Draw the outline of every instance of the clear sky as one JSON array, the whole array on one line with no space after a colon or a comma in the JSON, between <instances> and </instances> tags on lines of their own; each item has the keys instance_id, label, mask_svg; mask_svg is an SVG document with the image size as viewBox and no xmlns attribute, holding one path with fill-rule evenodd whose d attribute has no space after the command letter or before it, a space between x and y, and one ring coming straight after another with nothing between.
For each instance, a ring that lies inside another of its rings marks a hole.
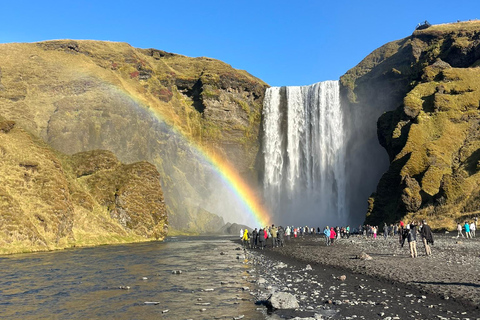
<instances>
[{"instance_id":1,"label":"clear sky","mask_svg":"<svg viewBox=\"0 0 480 320\"><path fill-rule=\"evenodd\" d=\"M128 42L133 46L143 48L154 48L193 57L204 56L221 60L239 69L244 69L273 86L294 85L306 85L325 80L335 80L358 63L373 50L388 42L409 36L419 22L428 21L435 24L480 18L480 0L461 1L386 0L381 1L365 0L310 1L214 0L173 0L113 1L109 0L83 1L68 0L56 1L45 0L41 1L0 0L0 42L31 42L55 39L90 39Z\"/></svg>"}]
</instances>

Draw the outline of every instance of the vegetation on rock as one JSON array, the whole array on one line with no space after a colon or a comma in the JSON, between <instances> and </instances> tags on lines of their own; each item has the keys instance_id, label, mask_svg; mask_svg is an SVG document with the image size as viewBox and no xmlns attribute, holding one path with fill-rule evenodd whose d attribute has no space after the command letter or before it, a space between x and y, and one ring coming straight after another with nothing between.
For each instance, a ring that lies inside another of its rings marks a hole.
<instances>
[{"instance_id":1,"label":"vegetation on rock","mask_svg":"<svg viewBox=\"0 0 480 320\"><path fill-rule=\"evenodd\" d=\"M146 162L135 163L127 165L121 164L111 152L98 150L76 154L70 156L57 152L41 140L28 133L13 122L0 117L0 213L0 253L9 253L50 250L78 246L86 246L103 244L163 239L166 234L167 217L158 174L154 166Z\"/></svg>"},{"instance_id":2,"label":"vegetation on rock","mask_svg":"<svg viewBox=\"0 0 480 320\"><path fill-rule=\"evenodd\" d=\"M191 140L205 151L219 154L229 161L245 176L256 180L254 166L258 150L258 140L265 83L243 71L235 69L220 61L203 57L191 58L153 49L136 49L125 43L94 41L58 40L30 44L22 43L0 44L0 113L43 139L57 150L69 154L98 149L110 150L124 162L147 161L155 165L160 175L172 227L186 231L196 229L189 224L192 213L198 212L200 203L208 198L211 174L203 167L197 149L190 144ZM206 224L217 219L212 217L198 224Z\"/></svg>"},{"instance_id":3,"label":"vegetation on rock","mask_svg":"<svg viewBox=\"0 0 480 320\"><path fill-rule=\"evenodd\" d=\"M381 179L374 194L370 197L366 222L371 224L392 223L402 219L410 221L426 218L435 229L453 229L457 221L462 221L476 214L480 207L480 68L480 22L472 21L434 26L421 30L416 30L410 37L390 43L376 50L342 78L343 94L353 106L361 104L390 111L383 114L378 121L378 139L389 155L390 167Z\"/></svg>"}]
</instances>

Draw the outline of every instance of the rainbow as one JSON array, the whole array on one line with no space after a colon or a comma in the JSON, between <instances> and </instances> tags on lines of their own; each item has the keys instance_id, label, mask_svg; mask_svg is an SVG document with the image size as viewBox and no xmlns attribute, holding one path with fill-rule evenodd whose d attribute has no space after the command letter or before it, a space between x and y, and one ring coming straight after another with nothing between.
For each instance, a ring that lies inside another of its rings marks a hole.
<instances>
[{"instance_id":1,"label":"rainbow","mask_svg":"<svg viewBox=\"0 0 480 320\"><path fill-rule=\"evenodd\" d=\"M141 107L151 112L156 119L164 123L179 137L188 142L211 167L217 175L224 183L227 187L238 199L243 206L243 210L256 225L252 227L263 227L270 224L270 216L268 211L262 204L261 198L256 194L258 194L251 186L247 184L234 167L230 163L215 152L208 150L192 140L171 124L159 111L152 108L147 108L144 103L126 90L107 82L109 87L135 101Z\"/></svg>"}]
</instances>

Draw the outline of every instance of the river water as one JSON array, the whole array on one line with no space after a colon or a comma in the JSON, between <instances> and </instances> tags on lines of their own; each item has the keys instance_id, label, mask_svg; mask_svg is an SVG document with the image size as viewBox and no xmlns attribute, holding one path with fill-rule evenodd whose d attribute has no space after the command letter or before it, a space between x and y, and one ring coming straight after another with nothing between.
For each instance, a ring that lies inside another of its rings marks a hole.
<instances>
[{"instance_id":1,"label":"river water","mask_svg":"<svg viewBox=\"0 0 480 320\"><path fill-rule=\"evenodd\" d=\"M155 242L74 249L62 251L5 256L0 258L0 317L10 319L214 319L239 317L243 315L245 319L265 319L263 311L258 311L250 292L246 287L252 287L249 265L236 257L244 251L235 250L238 246L229 238L179 237L170 238L163 242ZM181 274L171 273L181 269Z\"/></svg>"}]
</instances>

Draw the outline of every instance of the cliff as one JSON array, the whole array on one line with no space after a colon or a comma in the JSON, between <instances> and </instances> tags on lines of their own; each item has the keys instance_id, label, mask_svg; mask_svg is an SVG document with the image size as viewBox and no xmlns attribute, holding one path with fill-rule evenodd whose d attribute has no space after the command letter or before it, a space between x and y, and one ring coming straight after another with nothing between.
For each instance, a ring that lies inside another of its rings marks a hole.
<instances>
[{"instance_id":1,"label":"cliff","mask_svg":"<svg viewBox=\"0 0 480 320\"><path fill-rule=\"evenodd\" d=\"M244 71L237 70L222 62L207 58L191 58L154 49L137 49L125 43L90 41L58 40L35 43L20 43L0 44L0 114L14 121L61 152L69 154L99 149L112 151L123 162L147 161L155 165L159 172L172 227L183 232L212 232L208 226L219 222L218 217L204 213L212 210L212 194L218 196L212 172L198 148L219 155L233 164L243 176L254 182L256 178L254 167L257 152L262 103L266 84Z\"/></svg>"},{"instance_id":2,"label":"cliff","mask_svg":"<svg viewBox=\"0 0 480 320\"><path fill-rule=\"evenodd\" d=\"M76 246L86 246L103 244L163 239L167 231L167 215L159 180L160 176L154 166L146 162L139 162L127 165L119 162L111 152L98 150L79 153L70 156L57 152L40 139L28 133L14 122L0 117L0 253L8 253L51 250Z\"/></svg>"},{"instance_id":3,"label":"cliff","mask_svg":"<svg viewBox=\"0 0 480 320\"><path fill-rule=\"evenodd\" d=\"M376 192L369 197L366 222L371 224L392 223L402 219L409 220L428 219L434 228L453 228L455 223L475 215L480 205L480 68L480 21L472 21L438 25L415 31L410 37L389 43L374 51L357 66L347 72L341 79L343 96L351 110L375 110L376 114L382 112L377 124L378 140L388 153L389 166L379 181Z\"/></svg>"}]
</instances>

